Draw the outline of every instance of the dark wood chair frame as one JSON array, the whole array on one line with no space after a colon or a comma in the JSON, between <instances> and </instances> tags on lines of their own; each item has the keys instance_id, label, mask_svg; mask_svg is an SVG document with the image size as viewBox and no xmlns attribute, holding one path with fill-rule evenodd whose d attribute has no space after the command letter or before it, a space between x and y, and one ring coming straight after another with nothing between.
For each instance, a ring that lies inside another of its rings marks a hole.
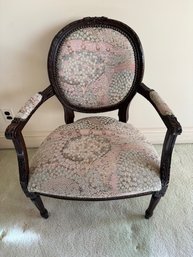
<instances>
[{"instance_id":1,"label":"dark wood chair frame","mask_svg":"<svg viewBox=\"0 0 193 257\"><path fill-rule=\"evenodd\" d=\"M153 214L154 209L166 191L169 183L170 175L170 168L172 153L177 135L181 134L182 130L181 126L174 115L164 115L160 112L159 108L151 98L149 93L153 90L149 88L142 82L144 67L143 52L141 44L139 39L135 32L129 27L121 22L109 19L105 17L88 17L81 20L76 21L63 28L55 37L52 42L48 57L48 73L51 84L43 91L38 93L42 95L41 101L39 103L26 119L14 118L10 125L6 129L5 133L6 139L12 139L17 155L19 170L19 178L22 189L27 197L29 197L39 210L42 217L48 218L48 211L46 210L40 197L42 195L61 199L97 201L100 200L111 200L128 198L146 195L152 195L150 203L145 213L145 218L150 218ZM119 122L127 122L129 117L128 113L130 103L136 93L140 94L148 100L152 104L164 123L167 129L163 145L160 166L160 176L162 187L160 191L148 192L140 194L116 197L97 199L99 198L87 198L63 197L33 192L29 192L27 188L29 176L29 168L27 151L24 139L22 134L22 130L35 111L47 100L55 94L62 104L64 109L64 119L67 124L74 122L74 111L89 113L96 113L110 111L118 109ZM127 96L122 101L115 105L101 108L93 108L91 109L74 106L67 101L61 94L58 86L56 62L59 48L64 38L77 29L88 27L97 27L97 26L114 29L125 35L133 46L135 57L136 68L134 80L132 87Z\"/></svg>"}]
</instances>

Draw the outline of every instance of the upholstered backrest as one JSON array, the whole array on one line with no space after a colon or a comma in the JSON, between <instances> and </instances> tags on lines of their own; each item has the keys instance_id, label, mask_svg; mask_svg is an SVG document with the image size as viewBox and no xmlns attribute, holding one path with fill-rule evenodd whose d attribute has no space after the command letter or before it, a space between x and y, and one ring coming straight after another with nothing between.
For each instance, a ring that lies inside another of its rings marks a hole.
<instances>
[{"instance_id":1,"label":"upholstered backrest","mask_svg":"<svg viewBox=\"0 0 193 257\"><path fill-rule=\"evenodd\" d=\"M55 59L54 63L51 67L54 71L54 76L51 76L51 82L56 87L56 91L61 101L62 97L67 105L82 109L94 109L115 106L125 99L133 88L136 75L136 64L137 66L136 51L132 41L126 33L115 26L108 26L101 22L97 23L93 23L91 18L91 22L88 22L81 26L77 22L74 28L61 31L56 37L57 45L53 41L51 48L51 54L53 51L53 46L58 49L53 57L52 53L50 57Z\"/></svg>"}]
</instances>

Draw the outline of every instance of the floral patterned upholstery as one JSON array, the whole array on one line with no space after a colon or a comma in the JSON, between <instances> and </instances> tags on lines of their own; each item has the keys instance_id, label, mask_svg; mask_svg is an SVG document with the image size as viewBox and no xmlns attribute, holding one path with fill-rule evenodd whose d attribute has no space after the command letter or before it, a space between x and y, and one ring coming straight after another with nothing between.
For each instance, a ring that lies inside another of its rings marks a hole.
<instances>
[{"instance_id":1,"label":"floral patterned upholstery","mask_svg":"<svg viewBox=\"0 0 193 257\"><path fill-rule=\"evenodd\" d=\"M82 119L70 124L60 126L47 137L41 145L34 157L30 166L28 190L31 192L45 193L59 196L89 198L115 197L126 195L130 195L152 191L160 191L161 185L159 170L160 160L154 148L144 137L138 130L131 125L120 122L112 118L106 117L90 117Z\"/></svg>"},{"instance_id":2,"label":"floral patterned upholstery","mask_svg":"<svg viewBox=\"0 0 193 257\"><path fill-rule=\"evenodd\" d=\"M62 95L72 104L76 106L91 108L110 106L119 103L130 91L134 79L135 71L135 61L133 48L128 39L124 35L117 31L109 28L94 27L90 27L77 30L68 36L61 45L59 51L57 64L58 76L58 84Z\"/></svg>"}]
</instances>

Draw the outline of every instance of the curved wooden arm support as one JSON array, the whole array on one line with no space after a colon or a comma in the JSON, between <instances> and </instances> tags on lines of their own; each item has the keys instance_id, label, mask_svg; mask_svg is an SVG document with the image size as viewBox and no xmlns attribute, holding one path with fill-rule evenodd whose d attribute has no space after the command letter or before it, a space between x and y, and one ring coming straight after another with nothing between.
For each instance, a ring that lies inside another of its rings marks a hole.
<instances>
[{"instance_id":1,"label":"curved wooden arm support","mask_svg":"<svg viewBox=\"0 0 193 257\"><path fill-rule=\"evenodd\" d=\"M10 125L7 128L5 132L5 137L8 139L12 140L17 154L19 170L20 182L22 188L26 194L27 196L27 188L28 178L29 172L28 157L27 151L24 139L21 131L35 111L48 99L54 95L54 92L51 85L50 85L43 91L38 93L42 95L42 99L39 103L29 115L26 119L16 118L14 118Z\"/></svg>"},{"instance_id":2,"label":"curved wooden arm support","mask_svg":"<svg viewBox=\"0 0 193 257\"><path fill-rule=\"evenodd\" d=\"M161 158L160 171L162 186L161 192L160 192L162 196L164 195L167 189L169 182L170 177L170 173L171 159L173 150L177 136L177 134L175 134L169 133L171 132L167 130L165 137L163 146L162 151Z\"/></svg>"},{"instance_id":3,"label":"curved wooden arm support","mask_svg":"<svg viewBox=\"0 0 193 257\"><path fill-rule=\"evenodd\" d=\"M154 91L146 86L146 85L142 83L138 89L138 93L139 93L147 99L154 107L160 116L165 125L167 129L163 145L161 158L160 171L161 176L162 188L159 194L164 195L167 189L169 181L170 175L170 171L171 159L173 150L177 136L182 133L182 128L176 117L173 114L169 115L163 115L163 114L160 109L160 106L155 103L150 96L150 92ZM165 104L164 101L163 104Z\"/></svg>"}]
</instances>

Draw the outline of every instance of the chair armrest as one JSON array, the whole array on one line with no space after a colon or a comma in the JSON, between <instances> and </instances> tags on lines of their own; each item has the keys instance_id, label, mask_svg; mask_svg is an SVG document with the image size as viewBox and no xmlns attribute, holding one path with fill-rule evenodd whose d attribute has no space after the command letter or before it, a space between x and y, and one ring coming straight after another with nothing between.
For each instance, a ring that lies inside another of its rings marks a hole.
<instances>
[{"instance_id":1,"label":"chair armrest","mask_svg":"<svg viewBox=\"0 0 193 257\"><path fill-rule=\"evenodd\" d=\"M51 85L50 85L43 91L38 93L31 97L19 111L16 115L11 123L7 128L5 132L5 137L8 139L12 139L16 138L19 132L21 132L24 127L35 111L48 99L54 95L54 92Z\"/></svg>"},{"instance_id":2,"label":"chair armrest","mask_svg":"<svg viewBox=\"0 0 193 257\"><path fill-rule=\"evenodd\" d=\"M182 128L180 124L170 108L168 106L162 99L157 92L152 89L148 88L145 84L141 83L140 87L138 89L138 93L139 93L147 99L154 107L158 113L169 131L173 134L174 134L178 135L182 133Z\"/></svg>"},{"instance_id":3,"label":"chair armrest","mask_svg":"<svg viewBox=\"0 0 193 257\"><path fill-rule=\"evenodd\" d=\"M168 106L155 91L149 88L145 85L142 82L137 92L139 93L147 99L154 107L160 116L167 128L167 130L164 141L162 150L160 168L160 175L162 186L162 188L160 192L157 193L160 195L164 195L167 189L169 183L170 175L170 170L171 160L173 149L177 136L182 133L182 128L180 124L177 120L170 108Z\"/></svg>"},{"instance_id":4,"label":"chair armrest","mask_svg":"<svg viewBox=\"0 0 193 257\"><path fill-rule=\"evenodd\" d=\"M26 196L29 196L29 193L27 189L28 180L29 172L28 156L26 147L24 139L21 131L24 127L30 118L37 109L42 104L48 99L54 95L54 92L51 85L50 85L43 91L30 98L26 103L23 108L20 109L20 110L9 126L7 128L5 132L5 137L12 140L16 150L18 162L19 172L19 177L21 186Z\"/></svg>"}]
</instances>

